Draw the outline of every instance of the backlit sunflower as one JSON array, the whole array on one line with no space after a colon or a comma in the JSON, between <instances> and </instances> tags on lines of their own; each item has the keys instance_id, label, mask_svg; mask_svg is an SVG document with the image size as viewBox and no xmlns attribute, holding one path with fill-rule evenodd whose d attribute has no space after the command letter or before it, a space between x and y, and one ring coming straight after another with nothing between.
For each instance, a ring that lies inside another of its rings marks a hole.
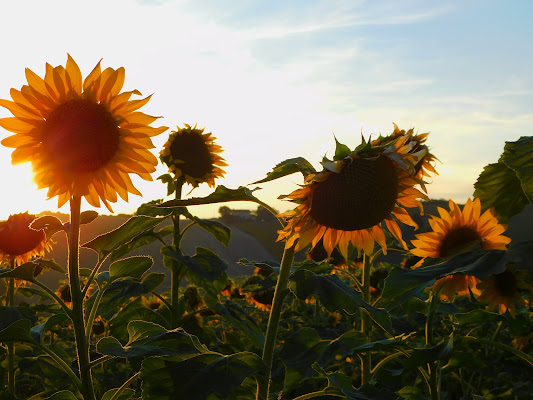
<instances>
[{"instance_id":1,"label":"backlit sunflower","mask_svg":"<svg viewBox=\"0 0 533 400\"><path fill-rule=\"evenodd\" d=\"M74 196L84 196L88 203L96 207L100 207L100 199L110 211L109 202L117 202L117 193L123 200L128 201L128 193L141 195L131 182L129 174L134 173L146 180L150 180L157 164L157 158L148 150L154 147L150 138L165 131L167 127L156 128L148 126L158 118L136 111L147 103L151 96L137 100L129 100L133 94L141 94L136 90L121 93L125 75L124 68L101 70L100 61L84 81L79 67L69 55L65 67L46 64L46 73L44 79L26 68L27 84L19 90L11 89L12 101L0 99L0 105L8 109L15 117L0 119L0 126L16 134L1 141L4 146L13 148L12 164L31 162L35 182L39 188L48 188L48 199L57 196L59 208Z\"/></svg>"},{"instance_id":2,"label":"backlit sunflower","mask_svg":"<svg viewBox=\"0 0 533 400\"><path fill-rule=\"evenodd\" d=\"M400 130L397 125L393 122L394 128L393 134L383 137L381 136L372 142L374 146L386 144L401 136L408 135L415 143L413 151L419 151L423 149L427 150L415 165L415 177L421 180L425 177L429 177L433 174L438 174L433 165L435 160L439 160L429 151L429 149L425 143L430 132L419 134L412 134L415 132L412 128L408 131Z\"/></svg>"},{"instance_id":3,"label":"backlit sunflower","mask_svg":"<svg viewBox=\"0 0 533 400\"><path fill-rule=\"evenodd\" d=\"M450 212L438 206L439 217L430 215L429 223L433 231L416 235L416 239L411 242L414 247L410 252L416 256L423 258L415 267L421 265L426 257L435 258L441 258L450 257L468 249L477 244L487 249L500 249L504 250L511 239L502 235L506 228L498 222L489 209L481 215L481 204L478 197L473 200L468 199L462 211L454 201L449 200ZM480 279L464 274L456 274L437 280L433 286L435 290L442 287L441 300L453 301L455 294L462 295L467 295L470 289L475 295L481 293L475 288Z\"/></svg>"},{"instance_id":4,"label":"backlit sunflower","mask_svg":"<svg viewBox=\"0 0 533 400\"><path fill-rule=\"evenodd\" d=\"M163 163L169 167L169 172L173 173L176 179L183 177L185 181L196 188L200 183L206 183L211 187L215 186L214 179L223 177L226 172L219 167L227 166L226 161L218 154L223 151L221 147L215 143L216 138L212 136L212 133L204 133L204 128L200 129L186 124L184 128L176 127L179 130L171 132L168 139L160 153L160 158Z\"/></svg>"},{"instance_id":5,"label":"backlit sunflower","mask_svg":"<svg viewBox=\"0 0 533 400\"><path fill-rule=\"evenodd\" d=\"M35 220L35 216L26 212L17 214L10 215L7 221L0 222L0 260L8 261L13 258L15 259L15 264L19 265L26 262L32 258L43 255L45 250L48 250L49 246L43 229L38 231L30 228L31 223Z\"/></svg>"},{"instance_id":6,"label":"backlit sunflower","mask_svg":"<svg viewBox=\"0 0 533 400\"><path fill-rule=\"evenodd\" d=\"M488 303L487 309L492 309L497 308L499 313L503 314L508 310L514 318L516 315L516 305L525 306L529 303L521 297L520 291L529 289L530 284L526 282L528 274L527 271L517 271L511 265L502 273L493 275L487 280L478 284L477 288L482 292L478 299L481 303Z\"/></svg>"},{"instance_id":7,"label":"backlit sunflower","mask_svg":"<svg viewBox=\"0 0 533 400\"><path fill-rule=\"evenodd\" d=\"M365 141L353 151L338 142L334 161L323 159L324 171L307 176L304 186L287 196L280 196L300 204L296 208L280 215L288 219L286 227L279 232L278 240L286 240L286 247L290 247L296 243L296 252L311 244L314 248L321 239L328 256L332 254L333 249L338 245L342 255L347 259L348 247L350 242L359 250L371 255L376 241L386 254L387 247L385 235L381 226L383 222L395 238L407 249L406 245L396 219L416 228L416 224L403 207L422 207L417 198L428 198L414 186L422 182L413 177L414 167L425 153L425 149L413 152L414 144L408 133L382 146L373 145Z\"/></svg>"}]
</instances>

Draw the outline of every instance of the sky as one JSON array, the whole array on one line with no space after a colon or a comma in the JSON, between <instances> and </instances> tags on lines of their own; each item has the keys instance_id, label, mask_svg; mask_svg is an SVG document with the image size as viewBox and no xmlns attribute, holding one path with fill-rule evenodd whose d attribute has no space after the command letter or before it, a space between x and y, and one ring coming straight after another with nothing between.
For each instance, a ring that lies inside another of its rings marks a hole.
<instances>
[{"instance_id":1,"label":"sky","mask_svg":"<svg viewBox=\"0 0 533 400\"><path fill-rule=\"evenodd\" d=\"M126 67L125 90L137 89L144 95L154 94L142 112L163 117L151 126L167 125L170 130L154 138L157 153L177 125L196 124L212 133L224 150L226 177L215 182L234 189L240 186L261 187L256 196L282 212L295 206L276 197L294 191L302 181L300 173L259 185L249 185L262 178L280 161L302 155L319 170L323 155L334 156L334 137L354 149L364 137L392 133L394 121L402 130L413 128L417 133L430 132L427 143L440 162L436 165L439 174L427 186L429 197L463 202L473 194L473 185L484 166L497 161L506 142L530 135L533 118L532 1L467 0L439 2L419 0L363 1L351 0L247 1L243 0L199 1L189 0L29 1L1 2L0 9L1 65L0 98L10 99L10 88L20 89L25 83L25 67L44 77L45 63L65 65L68 53L78 62L84 78L102 58L102 67ZM11 150L0 145L0 220L19 212L57 211L57 199L46 200L46 189L35 190L29 164L10 165ZM128 204L121 200L113 205L114 213L131 213L143 202L164 198L167 190L156 178L167 170L159 165L152 182L132 178L143 197L131 196ZM190 207L190 211L201 217L217 217L220 205ZM203 184L187 196L206 196L213 190ZM229 207L257 209L254 203L232 203ZM6 109L0 107L0 118L12 116ZM0 127L0 139L12 135ZM85 202L82 209L92 209Z\"/></svg>"}]
</instances>

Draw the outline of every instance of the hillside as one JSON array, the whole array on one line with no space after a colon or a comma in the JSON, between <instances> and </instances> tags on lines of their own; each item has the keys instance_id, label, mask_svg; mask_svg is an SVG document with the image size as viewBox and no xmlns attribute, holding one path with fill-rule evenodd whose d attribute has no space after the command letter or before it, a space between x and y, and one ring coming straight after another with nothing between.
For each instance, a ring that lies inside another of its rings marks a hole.
<instances>
[{"instance_id":1,"label":"hillside","mask_svg":"<svg viewBox=\"0 0 533 400\"><path fill-rule=\"evenodd\" d=\"M233 277L250 274L252 270L236 263L241 258L259 261L279 261L284 247L283 243L275 242L280 225L276 219L260 218L252 214L244 218L218 219L231 228L232 236L229 247L225 247L212 236L200 227L195 226L188 231L182 243L182 250L189 255L193 255L197 246L208 248L215 252L228 263L228 276ZM82 226L81 233L81 243L87 242L99 235L111 231L127 221L130 215L120 214L114 216L102 215L89 224ZM511 219L506 234L514 240L533 240L533 205L529 205L523 212ZM425 215L421 217L415 209L411 209L413 218L421 228L415 232L413 228L402 225L404 237L407 241L414 239L416 233L421 233L429 230L428 215L438 215L437 207L447 208L447 201L437 200L429 202L424 202ZM160 242L156 242L135 251L130 255L151 255L154 260L153 272L165 272L160 251ZM53 238L55 243L51 252L47 258L52 258L62 266L66 268L67 258L66 241L64 235L56 234ZM80 265L84 268L92 268L97 261L96 253L89 249L82 248L80 252ZM67 277L53 271L45 272L41 279L53 288L57 287L59 280ZM399 262L401 255L391 252L385 260L395 263ZM64 221L68 220L68 215L47 212L42 214L52 214ZM302 259L304 254L297 254L297 259ZM186 225L187 221L182 221L182 228Z\"/></svg>"}]
</instances>

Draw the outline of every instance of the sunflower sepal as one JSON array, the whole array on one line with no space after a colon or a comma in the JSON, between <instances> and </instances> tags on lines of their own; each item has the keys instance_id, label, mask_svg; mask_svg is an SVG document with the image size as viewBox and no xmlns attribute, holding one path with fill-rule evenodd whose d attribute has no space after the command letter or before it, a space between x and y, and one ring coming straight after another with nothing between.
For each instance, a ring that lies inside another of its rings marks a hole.
<instances>
[{"instance_id":1,"label":"sunflower sepal","mask_svg":"<svg viewBox=\"0 0 533 400\"><path fill-rule=\"evenodd\" d=\"M335 154L333 160L336 161L342 160L346 157L350 155L351 151L349 147L339 142L335 136L334 137L336 145Z\"/></svg>"},{"instance_id":2,"label":"sunflower sepal","mask_svg":"<svg viewBox=\"0 0 533 400\"><path fill-rule=\"evenodd\" d=\"M316 170L311 163L302 157L298 157L294 158L288 159L279 163L273 168L271 172L267 173L266 177L258 181L251 183L253 184L257 184L266 182L281 178L290 175L294 173L299 172L306 178L312 174L316 174Z\"/></svg>"}]
</instances>

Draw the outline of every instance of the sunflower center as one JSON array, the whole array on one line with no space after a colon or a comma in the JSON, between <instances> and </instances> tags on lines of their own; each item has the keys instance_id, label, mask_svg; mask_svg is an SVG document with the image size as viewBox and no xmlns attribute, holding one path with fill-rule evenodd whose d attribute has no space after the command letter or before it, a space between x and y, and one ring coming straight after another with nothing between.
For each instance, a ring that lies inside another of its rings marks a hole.
<instances>
[{"instance_id":1,"label":"sunflower center","mask_svg":"<svg viewBox=\"0 0 533 400\"><path fill-rule=\"evenodd\" d=\"M449 231L443 239L440 245L439 250L439 257L445 257L451 255L456 254L464 250L480 240L480 237L475 228L467 226L463 226Z\"/></svg>"},{"instance_id":2,"label":"sunflower center","mask_svg":"<svg viewBox=\"0 0 533 400\"><path fill-rule=\"evenodd\" d=\"M108 163L117 152L119 145L119 130L118 125L114 117L103 105L84 99L75 99L58 106L50 115L44 124L42 141L44 149L62 169L78 173L95 171Z\"/></svg>"},{"instance_id":3,"label":"sunflower center","mask_svg":"<svg viewBox=\"0 0 533 400\"><path fill-rule=\"evenodd\" d=\"M186 131L176 136L170 146L170 153L174 159L178 159L184 162L176 164L178 168L182 170L183 173L195 178L202 178L214 171L209 149L204 140L201 134Z\"/></svg>"},{"instance_id":4,"label":"sunflower center","mask_svg":"<svg viewBox=\"0 0 533 400\"><path fill-rule=\"evenodd\" d=\"M504 297L512 297L516 294L518 289L515 275L511 271L507 270L502 273L497 275L494 281L496 292L500 295Z\"/></svg>"},{"instance_id":5,"label":"sunflower center","mask_svg":"<svg viewBox=\"0 0 533 400\"><path fill-rule=\"evenodd\" d=\"M382 156L373 160L355 158L350 164L345 165L340 173L333 173L323 182L318 183L313 193L310 215L320 224L339 230L349 231L365 229L378 224L389 216L394 207L398 194L398 176L392 161L386 157Z\"/></svg>"}]
</instances>

